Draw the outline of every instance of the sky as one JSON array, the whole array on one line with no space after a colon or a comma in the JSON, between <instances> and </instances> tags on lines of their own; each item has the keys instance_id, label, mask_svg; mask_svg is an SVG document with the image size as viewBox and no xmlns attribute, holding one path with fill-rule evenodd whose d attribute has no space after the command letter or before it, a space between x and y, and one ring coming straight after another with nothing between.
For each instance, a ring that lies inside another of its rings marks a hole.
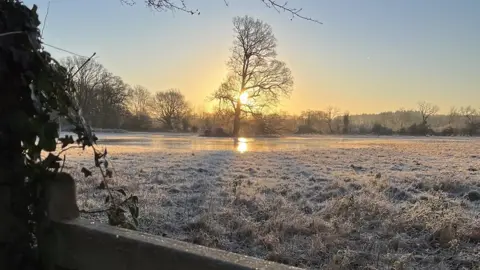
<instances>
[{"instance_id":1,"label":"sky","mask_svg":"<svg viewBox=\"0 0 480 270\"><path fill-rule=\"evenodd\" d=\"M299 19L290 20L291 16L266 8L260 0L227 0L228 6L221 0L184 0L188 6L200 10L200 15L190 15L180 12L156 12L144 7L144 0L138 0L135 6L122 5L119 0L51 0L43 34L44 42L84 56L98 54L96 59L110 71L132 85L141 85L154 92L177 87L197 109L203 109L206 98L216 89L227 74L226 66L233 40L232 17L248 15L260 19L271 25L278 41L277 58L287 63L294 77L294 89L290 98L282 101L279 109L297 113L307 109L322 109L328 106L334 106L351 113L373 113L403 108L414 109L419 101L426 101L439 105L442 112L448 112L451 106L480 106L480 0L289 0L289 6L303 8L302 15L318 19L323 25ZM40 19L43 24L49 0L26 0L26 5L38 5ZM46 46L55 58L66 57L70 54Z\"/></svg>"}]
</instances>

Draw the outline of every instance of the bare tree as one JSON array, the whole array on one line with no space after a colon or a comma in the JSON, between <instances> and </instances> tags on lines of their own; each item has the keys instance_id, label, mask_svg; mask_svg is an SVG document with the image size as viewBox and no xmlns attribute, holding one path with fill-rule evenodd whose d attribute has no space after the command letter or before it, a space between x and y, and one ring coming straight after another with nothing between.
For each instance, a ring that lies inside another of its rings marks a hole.
<instances>
[{"instance_id":1,"label":"bare tree","mask_svg":"<svg viewBox=\"0 0 480 270\"><path fill-rule=\"evenodd\" d=\"M184 0L144 0L145 4L149 7L154 9L158 11L180 11L189 13L193 15L196 14L200 15L200 11L197 9L191 9L187 7ZM301 15L302 9L300 8L289 7L288 2L280 2L276 0L259 0L268 8L273 9L278 12L284 12L290 14L291 19L298 18L310 21L321 24L318 20L308 17ZM132 5L136 3L136 0L119 0L123 3L128 5ZM229 0L224 0L225 5L229 5Z\"/></svg>"},{"instance_id":2,"label":"bare tree","mask_svg":"<svg viewBox=\"0 0 480 270\"><path fill-rule=\"evenodd\" d=\"M412 122L412 118L411 111L403 108L399 108L395 113L397 116L398 114L398 121L400 125L400 129L402 129L406 126Z\"/></svg>"},{"instance_id":3,"label":"bare tree","mask_svg":"<svg viewBox=\"0 0 480 270\"><path fill-rule=\"evenodd\" d=\"M323 115L323 119L328 126L329 130L330 133L334 133L333 128L333 122L338 115L339 115L340 109L336 107L330 106L326 108Z\"/></svg>"},{"instance_id":4,"label":"bare tree","mask_svg":"<svg viewBox=\"0 0 480 270\"><path fill-rule=\"evenodd\" d=\"M422 101L418 103L418 109L421 115L422 119L422 124L426 126L427 124L427 122L430 116L434 115L439 111L439 107L436 105L430 103L424 102L426 101Z\"/></svg>"},{"instance_id":5,"label":"bare tree","mask_svg":"<svg viewBox=\"0 0 480 270\"><path fill-rule=\"evenodd\" d=\"M456 107L452 106L450 109L450 111L448 117L448 124L451 126L453 126L456 122L460 114L459 111Z\"/></svg>"},{"instance_id":6,"label":"bare tree","mask_svg":"<svg viewBox=\"0 0 480 270\"><path fill-rule=\"evenodd\" d=\"M129 109L132 114L137 116L141 114L147 114L148 108L148 104L151 99L151 95L149 90L143 86L137 85L132 88L129 91L128 101L128 105Z\"/></svg>"},{"instance_id":7,"label":"bare tree","mask_svg":"<svg viewBox=\"0 0 480 270\"><path fill-rule=\"evenodd\" d=\"M106 128L118 128L121 124L123 114L126 110L127 92L128 87L119 76L115 76L109 72L99 63L94 60L88 61L83 57L67 57L61 61L65 67L75 73L73 81L76 87L75 98L82 111L83 115L92 126Z\"/></svg>"},{"instance_id":8,"label":"bare tree","mask_svg":"<svg viewBox=\"0 0 480 270\"><path fill-rule=\"evenodd\" d=\"M290 70L285 63L276 59L276 48L277 42L272 30L271 26L261 21L246 16L244 17L235 17L233 20L235 38L232 49L232 55L228 62L228 66L230 73L226 80L213 94L213 98L232 107L235 116L233 126L233 136L238 137L242 113L259 113L277 104L281 97L287 96L291 93L293 84L293 78Z\"/></svg>"},{"instance_id":9,"label":"bare tree","mask_svg":"<svg viewBox=\"0 0 480 270\"><path fill-rule=\"evenodd\" d=\"M466 129L469 135L473 135L476 132L480 125L479 120L480 116L480 112L476 109L470 106L466 106L468 107L461 107L460 112L460 113L465 119Z\"/></svg>"},{"instance_id":10,"label":"bare tree","mask_svg":"<svg viewBox=\"0 0 480 270\"><path fill-rule=\"evenodd\" d=\"M189 111L189 106L183 94L179 90L175 89L169 89L171 90L157 92L154 97L151 106L151 110L154 116L171 130L175 130L177 126L183 118Z\"/></svg>"},{"instance_id":11,"label":"bare tree","mask_svg":"<svg viewBox=\"0 0 480 270\"><path fill-rule=\"evenodd\" d=\"M128 87L119 76L114 76L110 73L107 72L103 74L101 82L97 90L97 99L96 114L94 119L92 119L97 126L105 128L119 128L122 121L122 114L126 105L128 93L127 90Z\"/></svg>"},{"instance_id":12,"label":"bare tree","mask_svg":"<svg viewBox=\"0 0 480 270\"><path fill-rule=\"evenodd\" d=\"M96 91L99 86L106 77L107 70L99 63L93 60L86 62L88 58L75 56L73 57L69 57L62 59L62 65L76 74L73 80L76 88L75 97L82 111L84 116L87 120L91 120L96 106L95 102L97 98L98 91Z\"/></svg>"},{"instance_id":13,"label":"bare tree","mask_svg":"<svg viewBox=\"0 0 480 270\"><path fill-rule=\"evenodd\" d=\"M348 111L344 113L343 118L343 132L344 134L348 134L350 131L350 115Z\"/></svg>"}]
</instances>

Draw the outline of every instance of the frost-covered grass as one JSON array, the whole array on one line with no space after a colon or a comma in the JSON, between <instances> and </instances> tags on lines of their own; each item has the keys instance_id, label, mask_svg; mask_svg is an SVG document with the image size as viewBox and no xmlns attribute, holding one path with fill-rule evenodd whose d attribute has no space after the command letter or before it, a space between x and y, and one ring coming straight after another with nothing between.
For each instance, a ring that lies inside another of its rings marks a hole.
<instances>
[{"instance_id":1,"label":"frost-covered grass","mask_svg":"<svg viewBox=\"0 0 480 270\"><path fill-rule=\"evenodd\" d=\"M233 150L204 150L197 148L158 148L147 145L109 145L108 149L116 174L114 185L124 187L139 196L141 206L139 230L168 237L302 267L332 269L478 269L480 262L480 193L480 159L480 141L475 139L388 139L364 138L360 140L336 138L320 139L325 141L310 147L265 148L245 147L243 154ZM91 167L92 154L73 151L67 156L66 169L74 174L78 180L78 202L81 209L92 210L103 208L104 191L96 189L100 181L99 175L85 179L79 171L82 166ZM91 214L84 217L105 222L104 214Z\"/></svg>"}]
</instances>

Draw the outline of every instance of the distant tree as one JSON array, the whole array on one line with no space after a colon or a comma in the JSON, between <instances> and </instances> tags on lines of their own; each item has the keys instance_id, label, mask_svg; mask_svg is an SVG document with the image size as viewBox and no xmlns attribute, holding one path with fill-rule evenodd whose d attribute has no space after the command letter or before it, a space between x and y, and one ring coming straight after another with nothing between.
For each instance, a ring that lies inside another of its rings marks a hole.
<instances>
[{"instance_id":1,"label":"distant tree","mask_svg":"<svg viewBox=\"0 0 480 270\"><path fill-rule=\"evenodd\" d=\"M183 94L179 90L175 89L169 89L171 90L157 92L154 96L151 105L151 110L156 119L163 123L169 130L175 130L179 123L183 118L189 110L189 106Z\"/></svg>"},{"instance_id":2,"label":"distant tree","mask_svg":"<svg viewBox=\"0 0 480 270\"><path fill-rule=\"evenodd\" d=\"M476 134L477 130L480 126L480 112L476 109L470 106L466 106L468 107L462 107L459 112L465 119L465 130L467 134L471 136L475 134Z\"/></svg>"},{"instance_id":3,"label":"distant tree","mask_svg":"<svg viewBox=\"0 0 480 270\"><path fill-rule=\"evenodd\" d=\"M228 66L230 73L227 78L213 94L213 98L231 107L234 113L233 128L233 136L238 137L240 129L240 123L242 114L247 113L251 114L256 113L260 113L264 110L274 106L278 103L281 97L287 96L291 93L293 84L293 78L290 70L285 63L276 59L276 50L277 42L272 30L271 26L259 20L244 15L244 17L235 17L233 21L235 37L232 50L232 54L228 62Z\"/></svg>"},{"instance_id":4,"label":"distant tree","mask_svg":"<svg viewBox=\"0 0 480 270\"><path fill-rule=\"evenodd\" d=\"M122 79L109 73L105 73L103 78L97 90L97 104L95 112L95 118L91 120L97 127L108 128L119 128L122 123L125 110L126 112L126 107L128 92L128 85L124 83Z\"/></svg>"},{"instance_id":5,"label":"distant tree","mask_svg":"<svg viewBox=\"0 0 480 270\"><path fill-rule=\"evenodd\" d=\"M418 109L421 115L422 119L422 124L426 126L428 126L428 120L430 117L430 116L434 115L439 111L439 107L436 105L430 103L424 102L426 101L422 101L418 103Z\"/></svg>"},{"instance_id":6,"label":"distant tree","mask_svg":"<svg viewBox=\"0 0 480 270\"><path fill-rule=\"evenodd\" d=\"M343 132L344 134L348 134L349 133L350 117L348 112L346 112L343 116Z\"/></svg>"},{"instance_id":7,"label":"distant tree","mask_svg":"<svg viewBox=\"0 0 480 270\"><path fill-rule=\"evenodd\" d=\"M71 70L76 74L72 80L77 90L75 93L75 98L79 105L85 118L92 126L104 128L118 128L122 123L125 110L126 111L128 92L128 85L124 83L120 77L116 76L109 72L99 63L93 60L87 62L87 58L74 56L65 58L60 62L69 70Z\"/></svg>"},{"instance_id":8,"label":"distant tree","mask_svg":"<svg viewBox=\"0 0 480 270\"><path fill-rule=\"evenodd\" d=\"M333 122L335 118L339 115L340 109L339 109L336 107L330 106L326 108L323 114L323 119L328 126L329 130L330 134L334 133L333 126Z\"/></svg>"},{"instance_id":9,"label":"distant tree","mask_svg":"<svg viewBox=\"0 0 480 270\"><path fill-rule=\"evenodd\" d=\"M101 83L106 77L107 70L101 64L94 60L89 61L84 57L73 56L71 57L67 57L61 60L62 65L76 73L75 77L73 79L76 90L74 99L76 99L86 120L90 122L94 117L94 113L97 105L96 103L98 92L98 88Z\"/></svg>"},{"instance_id":10,"label":"distant tree","mask_svg":"<svg viewBox=\"0 0 480 270\"><path fill-rule=\"evenodd\" d=\"M129 109L132 114L137 115L143 114L143 115L147 114L148 110L148 106L151 99L151 95L150 91L146 88L142 86L138 85L135 86L129 90L128 97L128 105Z\"/></svg>"},{"instance_id":11,"label":"distant tree","mask_svg":"<svg viewBox=\"0 0 480 270\"><path fill-rule=\"evenodd\" d=\"M411 112L403 108L401 108L396 111L396 115L398 115L398 121L397 121L400 125L400 129L404 129L405 131L405 126L407 126L412 121Z\"/></svg>"},{"instance_id":12,"label":"distant tree","mask_svg":"<svg viewBox=\"0 0 480 270\"><path fill-rule=\"evenodd\" d=\"M459 111L456 107L452 106L450 109L450 111L448 117L448 122L449 126L453 126L457 120L460 114L459 115Z\"/></svg>"},{"instance_id":13,"label":"distant tree","mask_svg":"<svg viewBox=\"0 0 480 270\"><path fill-rule=\"evenodd\" d=\"M271 113L273 114L262 114L254 115L254 117L256 124L256 130L255 130L257 135L279 135L283 133L286 129L285 126L285 117L280 114L276 113Z\"/></svg>"}]
</instances>

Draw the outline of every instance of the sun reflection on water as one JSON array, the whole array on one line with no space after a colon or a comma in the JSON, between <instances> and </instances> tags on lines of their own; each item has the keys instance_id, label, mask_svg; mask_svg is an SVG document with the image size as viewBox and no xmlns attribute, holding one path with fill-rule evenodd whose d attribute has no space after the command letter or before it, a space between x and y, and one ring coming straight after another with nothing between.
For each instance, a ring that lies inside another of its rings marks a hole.
<instances>
[{"instance_id":1,"label":"sun reflection on water","mask_svg":"<svg viewBox=\"0 0 480 270\"><path fill-rule=\"evenodd\" d=\"M236 148L238 152L243 153L247 151L248 149L247 143L247 139L245 138L238 138L235 143L237 147Z\"/></svg>"}]
</instances>

